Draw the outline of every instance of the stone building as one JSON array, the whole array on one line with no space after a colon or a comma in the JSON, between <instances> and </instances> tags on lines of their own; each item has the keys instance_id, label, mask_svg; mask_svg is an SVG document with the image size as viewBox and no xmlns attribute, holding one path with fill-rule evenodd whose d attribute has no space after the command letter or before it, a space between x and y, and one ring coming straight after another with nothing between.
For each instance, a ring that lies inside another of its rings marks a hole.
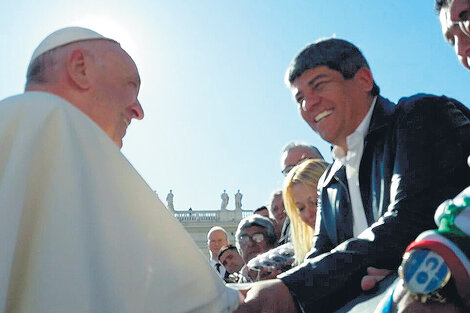
<instances>
[{"instance_id":1,"label":"stone building","mask_svg":"<svg viewBox=\"0 0 470 313\"><path fill-rule=\"evenodd\" d=\"M241 201L236 202L237 206L234 210L224 209L224 205L218 210L193 210L191 209L184 211L175 210L173 206L173 196L171 196L171 202L167 204L168 209L173 211L175 216L182 224L205 256L209 259L209 252L207 246L207 232L214 226L219 226L224 228L227 232L229 243L235 244L235 233L238 225L241 219L252 214L252 210L241 210Z\"/></svg>"}]
</instances>

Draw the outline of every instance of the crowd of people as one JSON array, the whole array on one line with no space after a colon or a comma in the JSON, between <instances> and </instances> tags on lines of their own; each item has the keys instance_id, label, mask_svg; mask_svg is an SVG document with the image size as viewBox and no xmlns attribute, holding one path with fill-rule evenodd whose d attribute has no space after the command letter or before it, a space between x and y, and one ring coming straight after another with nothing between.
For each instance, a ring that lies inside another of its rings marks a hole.
<instances>
[{"instance_id":1,"label":"crowd of people","mask_svg":"<svg viewBox=\"0 0 470 313\"><path fill-rule=\"evenodd\" d=\"M383 97L366 60L355 45L342 39L323 39L308 46L295 57L287 71L285 80L299 106L300 114L310 127L332 146L333 164L327 167L312 147L306 152L292 144L286 146L281 159L282 172L286 175L283 190L274 193L269 208L278 236L282 236L280 224L289 229L288 237L294 245L296 254L293 268L271 280L256 283L251 287L239 312L331 312L337 310L391 273L395 273L400 263L407 264L409 257L402 258L408 245L423 232L441 225L433 218L437 207L445 200L454 197L469 184L469 170L465 161L470 153L470 110L456 100L443 96L420 94L400 99L396 105ZM468 22L469 2L455 1L436 1L445 38L454 46L463 65L468 68L470 27ZM417 293L403 276L395 297L401 311L417 310L418 302L426 309L433 307L433 291ZM468 289L439 303L438 310L451 308L460 312L469 309ZM464 235L463 262L468 265L466 255L470 242ZM285 206L286 218L278 211ZM289 147L297 151L289 156ZM283 205L278 200L282 194ZM430 270L426 274L437 275ZM317 172L312 169L316 164Z\"/></svg>"},{"instance_id":2,"label":"crowd of people","mask_svg":"<svg viewBox=\"0 0 470 313\"><path fill-rule=\"evenodd\" d=\"M235 235L235 245L229 244L225 230L219 226L211 229L207 236L210 259L209 266L189 237L121 154L122 140L131 121L145 116L138 99L140 77L135 63L116 41L88 29L73 27L59 30L44 39L34 52L28 68L25 93L0 101L0 206L2 213L0 236L4 244L0 253L0 306L10 312L333 312L398 270L399 277L381 304L375 308L379 312L468 312L470 308L470 189L470 169L466 161L470 153L470 109L450 97L419 94L400 99L396 104L384 98L361 51L351 42L335 38L323 39L309 45L299 52L286 71L285 81L298 105L301 116L310 127L332 146L333 163L327 165L318 149L308 144L294 142L282 149L281 168L285 178L282 190L274 191L269 204L240 222ZM463 0L435 0L444 37L453 46L463 66L470 70L470 2ZM253 259L282 245L293 245L295 259L288 270L276 268L266 270L248 267ZM246 283L241 293L223 282Z\"/></svg>"}]
</instances>

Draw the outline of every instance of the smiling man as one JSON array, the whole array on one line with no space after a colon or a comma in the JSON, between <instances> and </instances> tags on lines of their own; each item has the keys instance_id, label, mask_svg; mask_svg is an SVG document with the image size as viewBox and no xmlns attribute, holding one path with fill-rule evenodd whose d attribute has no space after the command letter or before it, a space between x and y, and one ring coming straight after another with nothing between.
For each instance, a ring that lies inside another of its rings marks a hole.
<instances>
[{"instance_id":1,"label":"smiling man","mask_svg":"<svg viewBox=\"0 0 470 313\"><path fill-rule=\"evenodd\" d=\"M435 207L444 200L455 195L469 183L470 172L464 163L470 151L470 122L467 108L453 99L422 94L402 99L395 105L380 95L367 62L357 47L346 41L338 39L326 39L308 46L296 56L286 74L286 81L298 105L300 113L309 126L325 140L333 145L334 162L318 182L319 194L315 232L309 260L272 280L257 284L251 288L243 306L236 312L294 312L300 307L303 312L332 312L361 293L361 278L366 274L368 266L396 269L407 244L421 232L432 227Z\"/></svg>"},{"instance_id":2,"label":"smiling man","mask_svg":"<svg viewBox=\"0 0 470 313\"><path fill-rule=\"evenodd\" d=\"M137 98L140 86L140 77L135 63L116 41L106 38L95 32L81 28L71 27L59 31L52 34L43 41L34 52L29 65L27 73L26 92L36 91L48 93L51 100L61 97L80 110L94 121L118 146L122 148L122 140L132 119L142 119L144 115L142 108Z\"/></svg>"},{"instance_id":3,"label":"smiling man","mask_svg":"<svg viewBox=\"0 0 470 313\"><path fill-rule=\"evenodd\" d=\"M54 32L41 42L33 54L28 70L25 92L0 101L0 217L0 236L2 240L0 252L0 306L6 312L68 312L72 313L91 312L127 313L132 312L230 312L239 304L238 292L225 287L224 283L210 267L193 240L121 153L122 140L132 119L143 119L143 111L137 98L140 86L140 79L135 63L117 42L86 28L68 27Z\"/></svg>"}]
</instances>

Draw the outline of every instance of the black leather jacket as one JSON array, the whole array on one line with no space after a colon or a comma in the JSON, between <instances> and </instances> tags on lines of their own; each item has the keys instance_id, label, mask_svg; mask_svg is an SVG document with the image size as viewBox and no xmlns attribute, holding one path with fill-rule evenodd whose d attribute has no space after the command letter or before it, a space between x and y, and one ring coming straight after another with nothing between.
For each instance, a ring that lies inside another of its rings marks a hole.
<instances>
[{"instance_id":1,"label":"black leather jacket","mask_svg":"<svg viewBox=\"0 0 470 313\"><path fill-rule=\"evenodd\" d=\"M312 250L303 264L279 276L289 289L294 298L304 312L332 312L361 293L360 280L365 275L367 266L396 269L406 246L420 233L427 229L435 228L433 220L434 211L441 202L455 196L470 183L470 170L465 162L470 152L470 113L467 107L452 99L421 94L408 98L402 98L396 106L382 97L378 97L371 120L368 133L365 138L363 155L360 163L359 180L362 200L369 227L359 238L353 238L352 215L345 169L336 162L327 170L319 182L319 201L317 211L320 226L315 233Z\"/></svg>"}]
</instances>

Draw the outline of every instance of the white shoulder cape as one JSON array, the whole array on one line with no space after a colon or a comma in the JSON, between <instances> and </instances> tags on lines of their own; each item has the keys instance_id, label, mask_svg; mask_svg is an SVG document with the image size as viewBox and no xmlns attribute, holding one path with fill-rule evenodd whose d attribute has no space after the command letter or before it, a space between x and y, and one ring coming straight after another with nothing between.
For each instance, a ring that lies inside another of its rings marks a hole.
<instances>
[{"instance_id":1,"label":"white shoulder cape","mask_svg":"<svg viewBox=\"0 0 470 313\"><path fill-rule=\"evenodd\" d=\"M211 267L182 226L164 206L115 145L93 121L63 99L48 93L28 92L0 101L0 308L1 312L48 313L53 312L82 313L86 312L133 313L158 312L230 312L238 306L238 291L227 288Z\"/></svg>"}]
</instances>

